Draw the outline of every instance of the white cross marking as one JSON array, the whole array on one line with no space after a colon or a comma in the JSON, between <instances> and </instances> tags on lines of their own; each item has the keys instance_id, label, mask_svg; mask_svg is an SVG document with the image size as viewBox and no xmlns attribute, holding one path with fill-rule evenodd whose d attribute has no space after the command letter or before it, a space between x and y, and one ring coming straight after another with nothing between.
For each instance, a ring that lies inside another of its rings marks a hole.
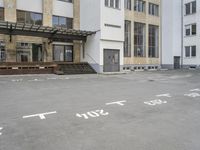
<instances>
[{"instance_id":1,"label":"white cross marking","mask_svg":"<svg viewBox=\"0 0 200 150\"><path fill-rule=\"evenodd\" d=\"M119 101L108 103L105 104L108 105L112 105L116 104L122 106L126 105L122 103L126 103L128 101L123 100L125 101Z\"/></svg>"},{"instance_id":2,"label":"white cross marking","mask_svg":"<svg viewBox=\"0 0 200 150\"><path fill-rule=\"evenodd\" d=\"M167 94L155 95L158 97L166 97L171 98L171 96L168 92Z\"/></svg>"},{"instance_id":3,"label":"white cross marking","mask_svg":"<svg viewBox=\"0 0 200 150\"><path fill-rule=\"evenodd\" d=\"M0 131L3 130L3 127L0 127ZM2 135L1 131L0 134L1 135Z\"/></svg>"},{"instance_id":4,"label":"white cross marking","mask_svg":"<svg viewBox=\"0 0 200 150\"><path fill-rule=\"evenodd\" d=\"M23 119L34 117L40 117L41 120L46 119L45 115L56 114L58 112L55 111L53 112L49 112L38 114L31 115L27 116L23 116Z\"/></svg>"}]
</instances>

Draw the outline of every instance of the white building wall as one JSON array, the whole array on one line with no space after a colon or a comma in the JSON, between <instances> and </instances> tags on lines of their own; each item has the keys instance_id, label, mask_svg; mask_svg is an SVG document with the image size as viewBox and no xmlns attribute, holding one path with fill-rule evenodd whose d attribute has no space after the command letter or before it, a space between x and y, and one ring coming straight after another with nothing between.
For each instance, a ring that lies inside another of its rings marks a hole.
<instances>
[{"instance_id":1,"label":"white building wall","mask_svg":"<svg viewBox=\"0 0 200 150\"><path fill-rule=\"evenodd\" d=\"M103 72L104 58L104 49L116 49L120 51L120 65L123 65L123 53L124 31L124 0L121 0L121 9L117 9L109 8L105 7L104 0L85 0L80 2L81 9L80 12L81 17L80 22L81 30L97 31L96 35L90 36L88 38L87 43L86 41L84 52L85 50L85 58L82 58L82 61L86 61L90 63L97 72ZM117 26L119 26L119 28L105 26L105 24Z\"/></svg>"},{"instance_id":2,"label":"white building wall","mask_svg":"<svg viewBox=\"0 0 200 150\"><path fill-rule=\"evenodd\" d=\"M4 0L0 0L0 7L4 7Z\"/></svg>"},{"instance_id":3,"label":"white building wall","mask_svg":"<svg viewBox=\"0 0 200 150\"><path fill-rule=\"evenodd\" d=\"M73 3L66 2L55 0L53 2L53 15L66 17L73 18Z\"/></svg>"},{"instance_id":4,"label":"white building wall","mask_svg":"<svg viewBox=\"0 0 200 150\"><path fill-rule=\"evenodd\" d=\"M43 7L43 0L17 0L16 5L17 9L27 11L29 11L41 13L43 12L42 5Z\"/></svg>"},{"instance_id":5,"label":"white building wall","mask_svg":"<svg viewBox=\"0 0 200 150\"><path fill-rule=\"evenodd\" d=\"M200 30L199 32L200 26L200 1L198 0L197 1L197 12L194 14L189 15L184 15L183 19L183 34L184 32L183 39L183 48L184 46L183 53L183 62L184 66L188 66L195 65L199 66L200 64ZM193 24L196 23L197 25L197 35L191 36L185 36L185 26L188 25ZM192 57L188 58L185 57L185 46L195 46L196 44L196 57ZM184 0L184 4L195 1L193 0ZM183 6L184 8L184 14L185 14L185 6Z\"/></svg>"},{"instance_id":6,"label":"white building wall","mask_svg":"<svg viewBox=\"0 0 200 150\"><path fill-rule=\"evenodd\" d=\"M174 56L180 56L181 58L181 21L181 1L175 0L163 0L162 3L162 66L168 68L173 68L174 64Z\"/></svg>"}]
</instances>

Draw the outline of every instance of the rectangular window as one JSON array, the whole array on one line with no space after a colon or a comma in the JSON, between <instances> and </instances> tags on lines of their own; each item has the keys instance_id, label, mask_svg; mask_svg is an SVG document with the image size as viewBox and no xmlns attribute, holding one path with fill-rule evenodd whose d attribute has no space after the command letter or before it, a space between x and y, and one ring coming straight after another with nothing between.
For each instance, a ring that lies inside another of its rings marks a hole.
<instances>
[{"instance_id":1,"label":"rectangular window","mask_svg":"<svg viewBox=\"0 0 200 150\"><path fill-rule=\"evenodd\" d=\"M0 41L0 62L5 62L6 58L5 44L3 41Z\"/></svg>"},{"instance_id":2,"label":"rectangular window","mask_svg":"<svg viewBox=\"0 0 200 150\"><path fill-rule=\"evenodd\" d=\"M17 22L22 23L31 24L38 25L42 25L43 20L42 15L41 13L37 13L25 11L17 10Z\"/></svg>"},{"instance_id":3,"label":"rectangular window","mask_svg":"<svg viewBox=\"0 0 200 150\"><path fill-rule=\"evenodd\" d=\"M185 49L185 57L189 58L194 57L196 57L196 46L186 46Z\"/></svg>"},{"instance_id":4,"label":"rectangular window","mask_svg":"<svg viewBox=\"0 0 200 150\"><path fill-rule=\"evenodd\" d=\"M123 5L125 5L125 9L131 10L132 4L131 5L131 0L125 0L125 4Z\"/></svg>"},{"instance_id":5,"label":"rectangular window","mask_svg":"<svg viewBox=\"0 0 200 150\"><path fill-rule=\"evenodd\" d=\"M72 0L57 0L59 1L68 2L72 3L74 1Z\"/></svg>"},{"instance_id":6,"label":"rectangular window","mask_svg":"<svg viewBox=\"0 0 200 150\"><path fill-rule=\"evenodd\" d=\"M122 0L105 0L105 6L108 7L115 8L116 9L120 9L121 1Z\"/></svg>"},{"instance_id":7,"label":"rectangular window","mask_svg":"<svg viewBox=\"0 0 200 150\"><path fill-rule=\"evenodd\" d=\"M71 18L57 16L53 16L52 22L53 24L53 26L57 27L61 27L69 29L72 29L73 27L73 19Z\"/></svg>"},{"instance_id":8,"label":"rectangular window","mask_svg":"<svg viewBox=\"0 0 200 150\"><path fill-rule=\"evenodd\" d=\"M141 23L139 23L135 22L134 25L134 56L137 57L145 57L146 55L146 37L145 39L146 35L145 24Z\"/></svg>"},{"instance_id":9,"label":"rectangular window","mask_svg":"<svg viewBox=\"0 0 200 150\"><path fill-rule=\"evenodd\" d=\"M149 57L156 58L160 57L159 56L159 28L158 26L150 25L149 26Z\"/></svg>"},{"instance_id":10,"label":"rectangular window","mask_svg":"<svg viewBox=\"0 0 200 150\"><path fill-rule=\"evenodd\" d=\"M185 14L188 15L195 13L196 13L196 4L197 6L196 0L195 1L188 3L185 4Z\"/></svg>"},{"instance_id":11,"label":"rectangular window","mask_svg":"<svg viewBox=\"0 0 200 150\"><path fill-rule=\"evenodd\" d=\"M129 21L125 20L125 35L124 50L124 57L131 57L131 21Z\"/></svg>"},{"instance_id":12,"label":"rectangular window","mask_svg":"<svg viewBox=\"0 0 200 150\"><path fill-rule=\"evenodd\" d=\"M186 25L185 28L185 36L187 36L196 35L197 33L197 28L196 24L189 24L191 25Z\"/></svg>"},{"instance_id":13,"label":"rectangular window","mask_svg":"<svg viewBox=\"0 0 200 150\"><path fill-rule=\"evenodd\" d=\"M65 61L66 62L73 62L73 46L65 45L54 45L53 50L53 60L57 62Z\"/></svg>"},{"instance_id":14,"label":"rectangular window","mask_svg":"<svg viewBox=\"0 0 200 150\"><path fill-rule=\"evenodd\" d=\"M141 0L134 0L134 10L138 12L145 12L145 9L146 5L145 1Z\"/></svg>"},{"instance_id":15,"label":"rectangular window","mask_svg":"<svg viewBox=\"0 0 200 150\"><path fill-rule=\"evenodd\" d=\"M0 8L0 21L4 21L4 8Z\"/></svg>"},{"instance_id":16,"label":"rectangular window","mask_svg":"<svg viewBox=\"0 0 200 150\"><path fill-rule=\"evenodd\" d=\"M159 16L159 5L153 4L154 3L149 3L149 14L155 16Z\"/></svg>"}]
</instances>

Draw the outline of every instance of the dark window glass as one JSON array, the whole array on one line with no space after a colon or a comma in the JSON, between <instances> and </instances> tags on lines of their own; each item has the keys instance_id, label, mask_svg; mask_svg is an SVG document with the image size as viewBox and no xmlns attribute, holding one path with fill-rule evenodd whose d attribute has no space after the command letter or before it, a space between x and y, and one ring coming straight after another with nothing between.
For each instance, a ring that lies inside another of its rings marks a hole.
<instances>
[{"instance_id":1,"label":"dark window glass","mask_svg":"<svg viewBox=\"0 0 200 150\"><path fill-rule=\"evenodd\" d=\"M53 26L61 27L71 29L73 28L73 19L71 18L62 17L58 16L53 16L52 23L53 21Z\"/></svg>"},{"instance_id":2,"label":"dark window glass","mask_svg":"<svg viewBox=\"0 0 200 150\"><path fill-rule=\"evenodd\" d=\"M68 46L62 45L54 45L53 52L53 60L56 61L60 61L73 62L73 46L66 45Z\"/></svg>"},{"instance_id":3,"label":"dark window glass","mask_svg":"<svg viewBox=\"0 0 200 150\"><path fill-rule=\"evenodd\" d=\"M192 27L192 35L196 35L196 24L193 24Z\"/></svg>"},{"instance_id":4,"label":"dark window glass","mask_svg":"<svg viewBox=\"0 0 200 150\"><path fill-rule=\"evenodd\" d=\"M195 1L193 2L192 3L192 13L196 13L196 1Z\"/></svg>"},{"instance_id":5,"label":"dark window glass","mask_svg":"<svg viewBox=\"0 0 200 150\"><path fill-rule=\"evenodd\" d=\"M131 0L125 0L125 9L131 10L132 4L131 5Z\"/></svg>"},{"instance_id":6,"label":"dark window glass","mask_svg":"<svg viewBox=\"0 0 200 150\"><path fill-rule=\"evenodd\" d=\"M73 46L65 46L65 61L69 62L73 62Z\"/></svg>"},{"instance_id":7,"label":"dark window glass","mask_svg":"<svg viewBox=\"0 0 200 150\"><path fill-rule=\"evenodd\" d=\"M155 4L151 3L149 3L149 13L150 15L159 16L159 6Z\"/></svg>"},{"instance_id":8,"label":"dark window glass","mask_svg":"<svg viewBox=\"0 0 200 150\"><path fill-rule=\"evenodd\" d=\"M186 10L185 9L186 15L190 14L190 3L186 4L185 3L185 8Z\"/></svg>"},{"instance_id":9,"label":"dark window glass","mask_svg":"<svg viewBox=\"0 0 200 150\"><path fill-rule=\"evenodd\" d=\"M158 58L159 56L159 30L158 26L150 25L149 26L149 57L153 57Z\"/></svg>"},{"instance_id":10,"label":"dark window glass","mask_svg":"<svg viewBox=\"0 0 200 150\"><path fill-rule=\"evenodd\" d=\"M192 57L196 57L196 46L192 46L191 49L191 55Z\"/></svg>"},{"instance_id":11,"label":"dark window glass","mask_svg":"<svg viewBox=\"0 0 200 150\"><path fill-rule=\"evenodd\" d=\"M187 46L185 48L185 57L190 57L190 48L191 47Z\"/></svg>"},{"instance_id":12,"label":"dark window glass","mask_svg":"<svg viewBox=\"0 0 200 150\"><path fill-rule=\"evenodd\" d=\"M131 57L131 21L129 21L125 20L125 35L124 50L124 57Z\"/></svg>"},{"instance_id":13,"label":"dark window glass","mask_svg":"<svg viewBox=\"0 0 200 150\"><path fill-rule=\"evenodd\" d=\"M4 21L4 8L0 8L0 21Z\"/></svg>"},{"instance_id":14,"label":"dark window glass","mask_svg":"<svg viewBox=\"0 0 200 150\"><path fill-rule=\"evenodd\" d=\"M146 8L145 4L146 5L145 1L141 0L134 0L134 10L140 12L145 12L145 6Z\"/></svg>"},{"instance_id":15,"label":"dark window glass","mask_svg":"<svg viewBox=\"0 0 200 150\"><path fill-rule=\"evenodd\" d=\"M0 41L0 62L4 62L6 59L6 54L5 47L5 43L2 41Z\"/></svg>"}]
</instances>

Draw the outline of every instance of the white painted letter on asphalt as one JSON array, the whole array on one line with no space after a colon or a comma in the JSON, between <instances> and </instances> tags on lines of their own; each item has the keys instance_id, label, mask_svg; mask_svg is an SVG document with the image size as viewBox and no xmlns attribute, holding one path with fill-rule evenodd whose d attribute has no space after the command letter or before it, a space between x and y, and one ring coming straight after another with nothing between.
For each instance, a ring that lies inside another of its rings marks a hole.
<instances>
[{"instance_id":1,"label":"white painted letter on asphalt","mask_svg":"<svg viewBox=\"0 0 200 150\"><path fill-rule=\"evenodd\" d=\"M191 89L193 90L189 90L192 92L200 92L200 89Z\"/></svg>"},{"instance_id":2,"label":"white painted letter on asphalt","mask_svg":"<svg viewBox=\"0 0 200 150\"><path fill-rule=\"evenodd\" d=\"M84 117L82 118L87 119L89 119L89 117L96 118L97 117L110 115L109 114L108 112L104 112L104 110L95 110L97 111L92 111L82 114L77 113L76 116L80 118Z\"/></svg>"},{"instance_id":3,"label":"white painted letter on asphalt","mask_svg":"<svg viewBox=\"0 0 200 150\"><path fill-rule=\"evenodd\" d=\"M106 105L112 105L116 104L122 106L126 105L124 103L128 102L126 101L115 101L117 102L106 103Z\"/></svg>"},{"instance_id":4,"label":"white painted letter on asphalt","mask_svg":"<svg viewBox=\"0 0 200 150\"><path fill-rule=\"evenodd\" d=\"M154 100L145 102L143 103L151 106L152 106L164 104L168 103L166 102L168 101L163 101L159 99L156 100Z\"/></svg>"},{"instance_id":5,"label":"white painted letter on asphalt","mask_svg":"<svg viewBox=\"0 0 200 150\"><path fill-rule=\"evenodd\" d=\"M158 97L166 97L171 98L171 96L168 92L167 94L155 95Z\"/></svg>"},{"instance_id":6,"label":"white painted letter on asphalt","mask_svg":"<svg viewBox=\"0 0 200 150\"><path fill-rule=\"evenodd\" d=\"M40 117L41 120L46 119L45 115L49 115L57 113L55 110L54 112L50 112L38 114L31 115L25 116L23 116L23 119L35 117Z\"/></svg>"},{"instance_id":7,"label":"white painted letter on asphalt","mask_svg":"<svg viewBox=\"0 0 200 150\"><path fill-rule=\"evenodd\" d=\"M188 94L184 94L184 96L192 97L193 98L200 97L200 94L198 93L192 93Z\"/></svg>"}]
</instances>

